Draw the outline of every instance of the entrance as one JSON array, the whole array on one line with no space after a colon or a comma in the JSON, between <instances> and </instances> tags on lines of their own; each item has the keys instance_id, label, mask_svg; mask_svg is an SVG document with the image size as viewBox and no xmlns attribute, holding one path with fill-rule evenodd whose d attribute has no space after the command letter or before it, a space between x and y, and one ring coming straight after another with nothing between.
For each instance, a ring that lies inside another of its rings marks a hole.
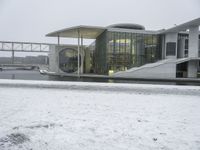
<instances>
[{"instance_id":1,"label":"entrance","mask_svg":"<svg viewBox=\"0 0 200 150\"><path fill-rule=\"evenodd\" d=\"M188 67L188 62L184 62L184 63L177 64L176 67L176 78L187 78L187 67L188 69L187 65Z\"/></svg>"}]
</instances>

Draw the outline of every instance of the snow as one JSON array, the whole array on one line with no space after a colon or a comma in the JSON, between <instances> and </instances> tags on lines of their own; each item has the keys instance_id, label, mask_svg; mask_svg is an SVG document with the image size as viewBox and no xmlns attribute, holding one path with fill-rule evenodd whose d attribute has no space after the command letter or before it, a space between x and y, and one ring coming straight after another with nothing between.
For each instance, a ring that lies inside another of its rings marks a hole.
<instances>
[{"instance_id":1,"label":"snow","mask_svg":"<svg viewBox=\"0 0 200 150\"><path fill-rule=\"evenodd\" d=\"M29 149L38 150L44 149L51 150L122 150L149 150L156 149L169 150L173 149L180 150L200 150L200 87L196 86L155 85L137 84L90 83L72 82L34 81L0 80L0 150L16 150L20 149L25 150Z\"/></svg>"}]
</instances>

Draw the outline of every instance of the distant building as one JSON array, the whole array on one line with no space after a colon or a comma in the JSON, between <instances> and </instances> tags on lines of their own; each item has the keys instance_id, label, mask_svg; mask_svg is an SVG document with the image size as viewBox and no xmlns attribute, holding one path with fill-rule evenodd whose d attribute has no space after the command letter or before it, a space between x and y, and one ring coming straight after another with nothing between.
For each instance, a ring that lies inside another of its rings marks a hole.
<instances>
[{"instance_id":1,"label":"distant building","mask_svg":"<svg viewBox=\"0 0 200 150\"><path fill-rule=\"evenodd\" d=\"M20 57L16 57L15 55L14 59L14 63L17 64L41 64L48 65L49 61L48 56L40 55L38 56L32 56ZM10 57L0 57L0 64L12 64L12 58Z\"/></svg>"},{"instance_id":2,"label":"distant building","mask_svg":"<svg viewBox=\"0 0 200 150\"><path fill-rule=\"evenodd\" d=\"M193 20L166 30L153 31L145 30L144 26L136 24L117 24L106 27L82 26L73 27L57 31L47 34L47 36L54 37L58 37L58 45L51 46L49 57L50 71L58 73L78 73L76 74L90 73L108 75L122 77L145 78L174 78L178 77L195 78L197 77L197 73L200 68L200 31L199 33L200 18ZM60 37L73 38L78 38L78 45L59 45ZM95 42L88 46L83 45L83 39L95 39Z\"/></svg>"}]
</instances>

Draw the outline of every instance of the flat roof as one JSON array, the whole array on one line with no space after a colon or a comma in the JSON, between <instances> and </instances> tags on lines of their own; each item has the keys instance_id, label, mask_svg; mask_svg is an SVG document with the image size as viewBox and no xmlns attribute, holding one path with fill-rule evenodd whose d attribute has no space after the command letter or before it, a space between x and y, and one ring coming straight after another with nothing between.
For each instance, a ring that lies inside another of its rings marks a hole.
<instances>
[{"instance_id":1,"label":"flat roof","mask_svg":"<svg viewBox=\"0 0 200 150\"><path fill-rule=\"evenodd\" d=\"M74 38L78 38L78 31L79 31L81 36L86 39L96 39L100 34L106 30L116 32L121 32L136 33L153 34L160 34L158 33L160 32L156 31L138 30L134 29L116 28L108 26L108 27L89 26L86 26L80 25L82 26L77 26L69 28L67 28L53 32L50 33L45 36L52 37L58 37Z\"/></svg>"},{"instance_id":2,"label":"flat roof","mask_svg":"<svg viewBox=\"0 0 200 150\"><path fill-rule=\"evenodd\" d=\"M170 28L166 30L163 30L159 33L163 33L176 32L185 31L191 27L195 26L199 26L200 24L200 18L198 18L193 20L192 20L188 22L178 25L172 28Z\"/></svg>"},{"instance_id":3,"label":"flat roof","mask_svg":"<svg viewBox=\"0 0 200 150\"><path fill-rule=\"evenodd\" d=\"M115 26L102 27L98 26L87 26L83 25L67 28L53 32L50 33L45 36L52 37L59 37L74 38L78 38L79 36L78 32L79 32L81 37L87 39L96 39L100 34L106 30L116 32L126 32L135 33L154 34L161 34L173 32L177 32L185 31L189 28L193 26L199 26L200 24L200 18L198 18L191 21L175 26L175 27L164 30L153 31L143 30L132 29L122 28L117 28L118 26L115 27ZM129 24L122 24L123 26L127 26ZM118 25L120 25L119 23Z\"/></svg>"},{"instance_id":4,"label":"flat roof","mask_svg":"<svg viewBox=\"0 0 200 150\"><path fill-rule=\"evenodd\" d=\"M77 26L69 28L67 28L53 32L50 33L45 36L52 37L56 37L60 36L58 37L74 38L78 38L78 30L79 32L81 37L85 38L86 39L96 39L101 33L105 31L106 28L102 27L94 26L86 26L80 25L82 26Z\"/></svg>"}]
</instances>

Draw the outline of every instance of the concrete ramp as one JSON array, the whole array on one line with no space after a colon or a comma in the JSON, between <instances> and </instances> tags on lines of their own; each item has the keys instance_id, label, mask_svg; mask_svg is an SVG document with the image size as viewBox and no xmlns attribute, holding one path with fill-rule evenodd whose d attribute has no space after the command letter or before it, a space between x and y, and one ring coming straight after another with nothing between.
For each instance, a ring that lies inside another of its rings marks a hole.
<instances>
[{"instance_id":1,"label":"concrete ramp","mask_svg":"<svg viewBox=\"0 0 200 150\"><path fill-rule=\"evenodd\" d=\"M130 69L126 71L121 71L114 74L113 75L113 76L118 77L125 77L142 78L176 78L176 61L178 60L172 59L164 59L166 60L157 61L159 62L151 63L147 64L140 67L135 67Z\"/></svg>"}]
</instances>

